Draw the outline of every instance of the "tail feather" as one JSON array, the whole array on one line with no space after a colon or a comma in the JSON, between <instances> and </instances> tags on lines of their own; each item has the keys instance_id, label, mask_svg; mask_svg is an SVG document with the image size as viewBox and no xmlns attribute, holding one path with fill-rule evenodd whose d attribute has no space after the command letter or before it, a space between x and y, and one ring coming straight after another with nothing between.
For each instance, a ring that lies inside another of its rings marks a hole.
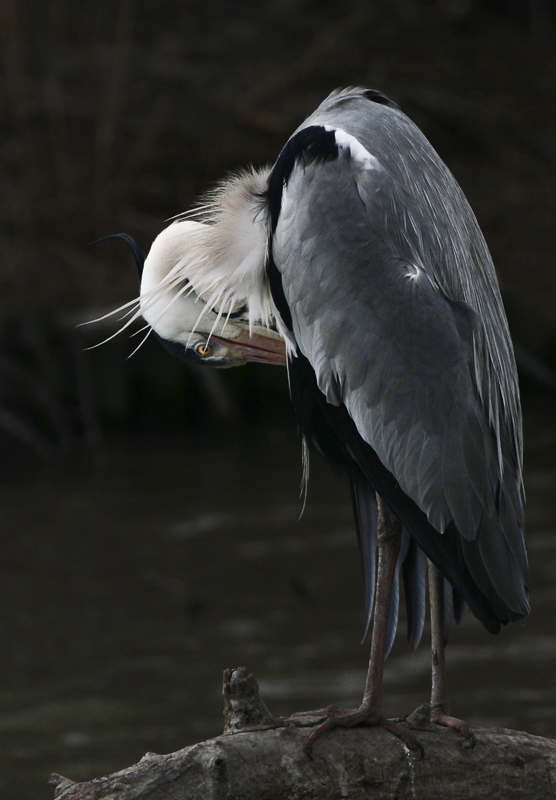
<instances>
[{"instance_id":1,"label":"tail feather","mask_svg":"<svg viewBox=\"0 0 556 800\"><path fill-rule=\"evenodd\" d=\"M410 543L410 537L405 528L402 532L402 540L396 566L391 598L389 612L386 641L385 658L388 656L393 645L397 629L399 610L399 580L401 567L406 557Z\"/></svg>"},{"instance_id":2,"label":"tail feather","mask_svg":"<svg viewBox=\"0 0 556 800\"><path fill-rule=\"evenodd\" d=\"M376 493L359 469L354 464L350 476L352 499L357 537L361 562L363 578L364 607L362 641L365 639L370 625L374 602L376 567L377 530L378 516Z\"/></svg>"},{"instance_id":3,"label":"tail feather","mask_svg":"<svg viewBox=\"0 0 556 800\"><path fill-rule=\"evenodd\" d=\"M427 564L426 557L415 541L411 538L407 554L402 566L407 618L407 637L411 648L416 649L421 639L424 625L426 609L426 582Z\"/></svg>"}]
</instances>

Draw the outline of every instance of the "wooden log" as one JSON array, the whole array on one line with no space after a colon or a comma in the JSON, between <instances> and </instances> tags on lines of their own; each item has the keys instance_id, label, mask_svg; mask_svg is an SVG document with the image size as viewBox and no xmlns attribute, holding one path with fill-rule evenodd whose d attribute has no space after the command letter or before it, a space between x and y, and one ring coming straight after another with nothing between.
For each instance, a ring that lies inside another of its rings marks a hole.
<instances>
[{"instance_id":1,"label":"wooden log","mask_svg":"<svg viewBox=\"0 0 556 800\"><path fill-rule=\"evenodd\" d=\"M426 710L405 720L409 727L419 724L418 737L426 751L423 759L408 750L401 741L380 728L363 727L332 730L315 743L312 761L303 750L308 731L273 717L259 697L256 680L243 668L224 672L224 684L226 731L223 735L168 755L146 754L139 763L122 771L84 783L75 783L56 774L51 777L57 800L218 800L329 800L343 798L358 800L429 800L436 798L455 800L549 800L556 797L556 741L500 728L475 729L477 744L474 749L454 731L436 726L427 721Z\"/></svg>"}]
</instances>

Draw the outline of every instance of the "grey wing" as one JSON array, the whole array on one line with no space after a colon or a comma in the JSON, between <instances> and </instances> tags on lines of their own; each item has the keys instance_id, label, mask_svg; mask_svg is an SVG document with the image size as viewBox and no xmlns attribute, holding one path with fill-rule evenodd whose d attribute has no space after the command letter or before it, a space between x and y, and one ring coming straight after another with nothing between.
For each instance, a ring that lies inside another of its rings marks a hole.
<instances>
[{"instance_id":1,"label":"grey wing","mask_svg":"<svg viewBox=\"0 0 556 800\"><path fill-rule=\"evenodd\" d=\"M394 182L386 169L361 170L346 151L334 161L295 167L283 196L281 212L273 242L273 259L282 276L283 292L290 308L296 345L315 370L318 385L329 403L346 407L361 437L371 446L405 492L417 504L440 535L452 522L460 533L462 553L472 577L502 620L528 615L527 589L528 577L522 526L519 461L511 435L505 433L503 417L497 420L501 453L476 381L475 331L481 324L480 310L448 298L430 275L424 254L411 260L389 232L388 214L394 217L401 201Z\"/></svg>"}]
</instances>

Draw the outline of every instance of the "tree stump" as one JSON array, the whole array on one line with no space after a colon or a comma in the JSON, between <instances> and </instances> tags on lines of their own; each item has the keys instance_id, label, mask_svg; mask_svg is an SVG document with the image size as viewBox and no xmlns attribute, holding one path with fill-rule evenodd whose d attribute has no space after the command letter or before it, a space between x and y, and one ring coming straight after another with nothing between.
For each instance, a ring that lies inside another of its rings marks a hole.
<instances>
[{"instance_id":1,"label":"tree stump","mask_svg":"<svg viewBox=\"0 0 556 800\"><path fill-rule=\"evenodd\" d=\"M423 759L408 750L402 742L381 728L363 727L333 730L315 742L312 761L302 748L309 732L273 716L259 696L256 679L244 667L224 672L225 734L168 755L146 754L138 764L116 773L79 784L55 774L51 778L57 800L232 800L323 800L345 798L356 800L430 800L434 798L456 800L556 800L556 741L500 728L475 729L477 744L474 749L454 731L427 723L426 709L406 720L409 727L419 725L418 736L426 751Z\"/></svg>"}]
</instances>

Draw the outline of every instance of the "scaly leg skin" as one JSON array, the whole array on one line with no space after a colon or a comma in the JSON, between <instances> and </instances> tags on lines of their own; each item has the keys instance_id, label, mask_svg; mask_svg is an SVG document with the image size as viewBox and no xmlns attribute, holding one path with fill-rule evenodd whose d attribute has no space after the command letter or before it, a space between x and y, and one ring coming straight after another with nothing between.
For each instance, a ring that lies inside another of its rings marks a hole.
<instances>
[{"instance_id":1,"label":"scaly leg skin","mask_svg":"<svg viewBox=\"0 0 556 800\"><path fill-rule=\"evenodd\" d=\"M432 680L430 711L431 721L442 726L456 729L462 735L471 742L471 749L476 745L476 737L469 724L450 715L450 710L447 687L445 663L444 611L443 596L444 589L442 576L438 569L428 560L428 571L431 624L431 646Z\"/></svg>"},{"instance_id":2,"label":"scaly leg skin","mask_svg":"<svg viewBox=\"0 0 556 800\"><path fill-rule=\"evenodd\" d=\"M402 739L411 750L420 751L422 758L424 754L423 747L409 730L382 716L381 707L382 684L389 610L396 564L401 542L401 524L377 494L378 506L378 529L377 533L378 559L376 597L370 659L363 701L358 709L343 709L333 706L315 711L294 714L287 720L290 724L299 725L304 717L325 717L308 738L304 748L311 759L311 751L313 744L327 731L337 727L353 727L360 724L382 727Z\"/></svg>"}]
</instances>

